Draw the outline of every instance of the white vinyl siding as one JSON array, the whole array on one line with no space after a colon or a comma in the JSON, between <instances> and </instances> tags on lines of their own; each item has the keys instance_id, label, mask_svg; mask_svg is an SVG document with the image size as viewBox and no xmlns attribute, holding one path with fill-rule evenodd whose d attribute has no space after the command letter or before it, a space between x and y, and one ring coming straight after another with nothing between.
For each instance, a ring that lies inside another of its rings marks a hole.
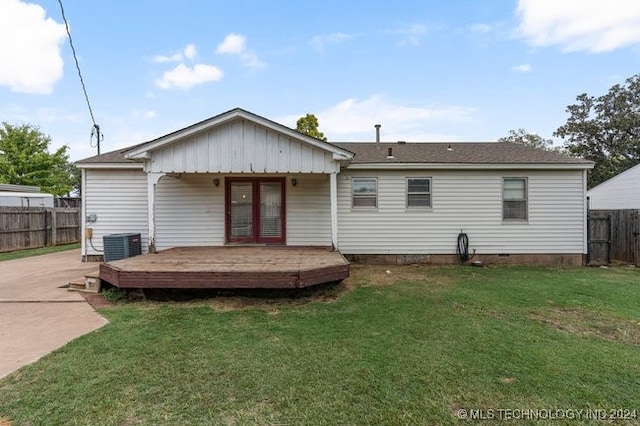
<instances>
[{"instance_id":1,"label":"white vinyl siding","mask_svg":"<svg viewBox=\"0 0 640 426\"><path fill-rule=\"evenodd\" d=\"M412 208L427 208L431 207L431 178L407 178L407 207Z\"/></svg>"},{"instance_id":2,"label":"white vinyl siding","mask_svg":"<svg viewBox=\"0 0 640 426\"><path fill-rule=\"evenodd\" d=\"M96 222L83 224L93 229L92 246L88 240L83 241L83 253L87 255L102 255L103 245L102 236L117 233L140 233L142 237L142 246L143 252L148 251L148 221L147 198L147 175L141 170L95 170L89 169L85 171L86 175L85 186L82 192L86 215L95 214L97 218Z\"/></svg>"},{"instance_id":3,"label":"white vinyl siding","mask_svg":"<svg viewBox=\"0 0 640 426\"><path fill-rule=\"evenodd\" d=\"M429 171L432 181L432 208L427 216L422 209L410 209L406 207L406 178L424 176L424 171L347 171L338 176L338 213L339 247L344 254L455 254L457 235L462 231L469 235L471 250L476 249L479 254L584 253L584 215L585 203L582 170L570 171L550 171L534 170L518 172L528 180L529 217L527 222L503 224L502 213L502 186L504 171ZM355 209L351 207L351 180L358 177L371 177L376 175L378 187L378 209Z\"/></svg>"},{"instance_id":4,"label":"white vinyl siding","mask_svg":"<svg viewBox=\"0 0 640 426\"><path fill-rule=\"evenodd\" d=\"M587 193L589 200L590 209L640 209L640 164L629 169L591 189Z\"/></svg>"},{"instance_id":5,"label":"white vinyl siding","mask_svg":"<svg viewBox=\"0 0 640 426\"><path fill-rule=\"evenodd\" d=\"M237 120L181 140L154 151L148 169L153 172L178 173L329 173L336 171L337 164L333 159L332 153L245 120Z\"/></svg>"},{"instance_id":6,"label":"white vinyl siding","mask_svg":"<svg viewBox=\"0 0 640 426\"><path fill-rule=\"evenodd\" d=\"M223 179L217 175L209 175L183 175L179 178L164 176L160 179L156 187L155 209L156 213L156 248L161 249L183 246L219 246L224 244L224 198L225 188ZM216 187L213 182L215 178L220 179L220 184Z\"/></svg>"},{"instance_id":7,"label":"white vinyl siding","mask_svg":"<svg viewBox=\"0 0 640 426\"><path fill-rule=\"evenodd\" d=\"M315 175L296 175L297 186L291 185L290 179L287 179L286 190L286 201L287 245L300 246L331 246L331 215L330 198L329 175Z\"/></svg>"}]
</instances>

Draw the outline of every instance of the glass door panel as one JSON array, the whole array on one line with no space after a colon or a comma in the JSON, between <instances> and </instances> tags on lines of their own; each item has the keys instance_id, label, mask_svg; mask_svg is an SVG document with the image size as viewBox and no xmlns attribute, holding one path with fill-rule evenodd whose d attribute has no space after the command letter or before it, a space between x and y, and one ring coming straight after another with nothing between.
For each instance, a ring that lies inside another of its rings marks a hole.
<instances>
[{"instance_id":1,"label":"glass door panel","mask_svg":"<svg viewBox=\"0 0 640 426\"><path fill-rule=\"evenodd\" d=\"M282 237L282 182L260 182L259 186L260 196L260 216L259 220L260 226L260 238L274 238L278 239Z\"/></svg>"},{"instance_id":2,"label":"glass door panel","mask_svg":"<svg viewBox=\"0 0 640 426\"><path fill-rule=\"evenodd\" d=\"M230 188L230 232L229 234L231 239L254 239L253 222L253 182L232 182Z\"/></svg>"}]
</instances>

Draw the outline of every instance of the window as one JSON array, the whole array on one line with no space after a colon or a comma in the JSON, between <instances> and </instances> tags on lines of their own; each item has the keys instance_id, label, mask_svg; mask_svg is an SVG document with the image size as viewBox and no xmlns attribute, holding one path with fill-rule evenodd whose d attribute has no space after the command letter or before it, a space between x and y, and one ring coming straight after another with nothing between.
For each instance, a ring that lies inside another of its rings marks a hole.
<instances>
[{"instance_id":1,"label":"window","mask_svg":"<svg viewBox=\"0 0 640 426\"><path fill-rule=\"evenodd\" d=\"M377 178L352 178L352 203L353 207L377 207Z\"/></svg>"},{"instance_id":2,"label":"window","mask_svg":"<svg viewBox=\"0 0 640 426\"><path fill-rule=\"evenodd\" d=\"M431 207L431 178L407 178L407 207Z\"/></svg>"},{"instance_id":3,"label":"window","mask_svg":"<svg viewBox=\"0 0 640 426\"><path fill-rule=\"evenodd\" d=\"M503 220L527 220L527 182L526 178L503 178Z\"/></svg>"}]
</instances>

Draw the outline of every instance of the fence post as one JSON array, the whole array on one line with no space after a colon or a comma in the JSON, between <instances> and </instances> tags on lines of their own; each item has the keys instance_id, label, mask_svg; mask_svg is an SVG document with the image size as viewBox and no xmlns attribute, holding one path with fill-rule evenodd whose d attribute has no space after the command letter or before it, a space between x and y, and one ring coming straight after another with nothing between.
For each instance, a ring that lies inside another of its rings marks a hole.
<instances>
[{"instance_id":1,"label":"fence post","mask_svg":"<svg viewBox=\"0 0 640 426\"><path fill-rule=\"evenodd\" d=\"M607 248L607 264L611 264L612 257L613 241L612 242L613 234L613 223L612 214L607 214L608 226Z\"/></svg>"},{"instance_id":2,"label":"fence post","mask_svg":"<svg viewBox=\"0 0 640 426\"><path fill-rule=\"evenodd\" d=\"M43 230L44 236L43 240L44 244L44 247L48 247L49 243L49 217L50 215L49 210L45 209L43 211L43 219L44 225Z\"/></svg>"},{"instance_id":3,"label":"fence post","mask_svg":"<svg viewBox=\"0 0 640 426\"><path fill-rule=\"evenodd\" d=\"M633 262L636 266L640 266L640 222L639 218L640 214L640 210L635 210L633 213L633 220L631 221L632 225L633 243Z\"/></svg>"},{"instance_id":4,"label":"fence post","mask_svg":"<svg viewBox=\"0 0 640 426\"><path fill-rule=\"evenodd\" d=\"M51 210L51 246L56 246L57 244L57 211L55 208Z\"/></svg>"}]
</instances>

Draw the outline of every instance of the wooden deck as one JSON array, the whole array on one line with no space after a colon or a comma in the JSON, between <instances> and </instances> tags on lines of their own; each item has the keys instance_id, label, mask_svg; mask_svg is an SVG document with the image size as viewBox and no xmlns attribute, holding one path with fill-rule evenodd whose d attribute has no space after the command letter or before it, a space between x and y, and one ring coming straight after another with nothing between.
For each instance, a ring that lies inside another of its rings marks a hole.
<instances>
[{"instance_id":1,"label":"wooden deck","mask_svg":"<svg viewBox=\"0 0 640 426\"><path fill-rule=\"evenodd\" d=\"M342 280L349 276L350 263L339 253L326 248L272 247L230 247L192 247L168 249L154 254L147 254L106 263L100 265L100 279L120 288L187 288L202 289L254 288L281 289L302 288L324 283Z\"/></svg>"}]
</instances>

